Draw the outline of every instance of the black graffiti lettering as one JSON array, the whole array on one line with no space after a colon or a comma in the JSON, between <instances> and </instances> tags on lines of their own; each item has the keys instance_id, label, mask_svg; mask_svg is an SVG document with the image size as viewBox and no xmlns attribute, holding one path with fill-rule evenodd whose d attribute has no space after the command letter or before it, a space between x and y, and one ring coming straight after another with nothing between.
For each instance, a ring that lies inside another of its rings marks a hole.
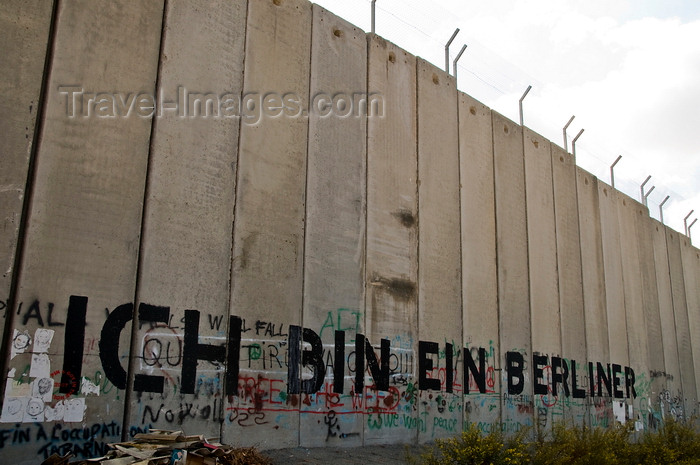
<instances>
[{"instance_id":1,"label":"black graffiti lettering","mask_svg":"<svg viewBox=\"0 0 700 465\"><path fill-rule=\"evenodd\" d=\"M390 374L389 364L390 354L390 341L386 339L381 339L380 350L380 362L377 358L373 348L368 340L362 334L358 333L355 340L355 366L354 370L355 374L355 384L354 388L356 393L360 393L364 388L365 360L375 383L374 389L379 390L388 391Z\"/></svg>"},{"instance_id":2,"label":"black graffiti lettering","mask_svg":"<svg viewBox=\"0 0 700 465\"><path fill-rule=\"evenodd\" d=\"M361 334L356 334L355 345L355 350L353 353L355 361L355 383L354 387L355 393L362 393L364 389L365 364L364 347L364 336Z\"/></svg>"},{"instance_id":3,"label":"black graffiti lettering","mask_svg":"<svg viewBox=\"0 0 700 465\"><path fill-rule=\"evenodd\" d=\"M86 318L88 298L84 296L70 296L66 322L65 335L63 372L59 392L63 394L74 392L78 392L80 379L82 374L82 363L86 324Z\"/></svg>"},{"instance_id":4,"label":"black graffiti lettering","mask_svg":"<svg viewBox=\"0 0 700 465\"><path fill-rule=\"evenodd\" d=\"M161 403L159 407L155 411L155 417L154 414L154 409L149 405L144 406L144 414L143 412L141 423L144 424L147 422L146 415L149 414L150 418L149 422L157 422L160 416L160 414L165 404Z\"/></svg>"},{"instance_id":5,"label":"black graffiti lettering","mask_svg":"<svg viewBox=\"0 0 700 465\"><path fill-rule=\"evenodd\" d=\"M524 356L519 352L509 352L506 353L507 390L509 395L516 395L521 394L524 389L524 376L523 372L524 364ZM513 382L517 379L517 383Z\"/></svg>"},{"instance_id":6,"label":"black graffiti lettering","mask_svg":"<svg viewBox=\"0 0 700 465\"><path fill-rule=\"evenodd\" d=\"M477 368L472 356L471 350L465 348L464 367L463 374L464 372L464 385L467 393L470 393L469 380L470 375L474 379L480 393L486 393L486 351L483 347L478 349L479 367Z\"/></svg>"},{"instance_id":7,"label":"black graffiti lettering","mask_svg":"<svg viewBox=\"0 0 700 465\"><path fill-rule=\"evenodd\" d=\"M366 362L375 385L374 389L382 391L389 391L389 386L390 372L389 368L390 342L387 338L380 341L380 360L378 360L373 348L367 338L363 335L358 333L356 336L356 348L355 352L356 358L356 375L355 392L361 392L364 387L364 372L365 374L364 360Z\"/></svg>"},{"instance_id":8,"label":"black graffiti lettering","mask_svg":"<svg viewBox=\"0 0 700 465\"><path fill-rule=\"evenodd\" d=\"M342 394L344 386L345 356L345 331L335 330L335 341L334 350L335 360L333 366L333 377L334 375L333 390L334 393Z\"/></svg>"},{"instance_id":9,"label":"black graffiti lettering","mask_svg":"<svg viewBox=\"0 0 700 465\"><path fill-rule=\"evenodd\" d=\"M428 378L426 374L434 369L433 359L426 356L429 354L433 354L437 355L439 352L439 345L435 342L419 341L419 390L433 390L440 391L440 380L437 378Z\"/></svg>"},{"instance_id":10,"label":"black graffiti lettering","mask_svg":"<svg viewBox=\"0 0 700 465\"><path fill-rule=\"evenodd\" d=\"M618 364L612 364L613 389L613 393L615 398L623 398L623 394L622 390L618 389L620 387L621 381L619 375L622 371L622 367Z\"/></svg>"},{"instance_id":11,"label":"black graffiti lettering","mask_svg":"<svg viewBox=\"0 0 700 465\"><path fill-rule=\"evenodd\" d=\"M635 375L634 370L630 367L625 367L625 378L626 394L627 398L636 398L637 394L634 387L635 381ZM631 389L631 394L630 392Z\"/></svg>"},{"instance_id":12,"label":"black graffiti lettering","mask_svg":"<svg viewBox=\"0 0 700 465\"><path fill-rule=\"evenodd\" d=\"M264 335L266 336L275 337L284 337L288 336L283 331L284 324L280 324L276 332L276 327L274 323L268 323L267 327L266 327Z\"/></svg>"},{"instance_id":13,"label":"black graffiti lettering","mask_svg":"<svg viewBox=\"0 0 700 465\"><path fill-rule=\"evenodd\" d=\"M558 385L561 384L564 389L564 395L569 398L570 394L568 382L569 370L566 361L559 357L554 356L551 358L552 376L552 392L553 396L558 396ZM572 360L572 365L576 362ZM563 370L560 373L559 369Z\"/></svg>"},{"instance_id":14,"label":"black graffiti lettering","mask_svg":"<svg viewBox=\"0 0 700 465\"><path fill-rule=\"evenodd\" d=\"M301 327L296 325L290 325L289 329L288 344L288 377L287 392L290 394L300 394L301 388L300 372L301 352Z\"/></svg>"},{"instance_id":15,"label":"black graffiti lettering","mask_svg":"<svg viewBox=\"0 0 700 465\"><path fill-rule=\"evenodd\" d=\"M302 393L311 394L317 392L323 383L325 368L323 361L323 349L321 341L317 334L311 330L294 325L290 325L289 329L288 344L288 379L287 392L290 394L298 394ZM310 363L313 368L313 377L302 382L300 371L301 365L308 366ZM302 336L304 342L308 342L311 346L311 350L301 350Z\"/></svg>"},{"instance_id":16,"label":"black graffiti lettering","mask_svg":"<svg viewBox=\"0 0 700 465\"><path fill-rule=\"evenodd\" d=\"M453 363L453 345L450 343L446 343L445 356L446 354L446 392L451 393L453 392L454 366Z\"/></svg>"},{"instance_id":17,"label":"black graffiti lettering","mask_svg":"<svg viewBox=\"0 0 700 465\"><path fill-rule=\"evenodd\" d=\"M170 307L158 306L141 303L138 310L139 324L146 322L155 323L162 323L167 324L170 318ZM162 393L164 389L164 378L160 376L137 374L134 377L134 391L147 392Z\"/></svg>"},{"instance_id":18,"label":"black graffiti lettering","mask_svg":"<svg viewBox=\"0 0 700 465\"><path fill-rule=\"evenodd\" d=\"M229 316L229 323L228 346L226 379L226 393L231 396L237 396L238 379L240 366L240 348L241 340L242 318L235 316Z\"/></svg>"},{"instance_id":19,"label":"black graffiti lettering","mask_svg":"<svg viewBox=\"0 0 700 465\"><path fill-rule=\"evenodd\" d=\"M35 300L29 307L27 311L24 315L22 320L22 324L26 326L30 318L35 318L38 325L43 327L44 325L39 306L39 301Z\"/></svg>"},{"instance_id":20,"label":"black graffiti lettering","mask_svg":"<svg viewBox=\"0 0 700 465\"><path fill-rule=\"evenodd\" d=\"M6 444L20 444L31 441L30 428L23 429L19 429L19 424L16 429L10 430L0 430L0 449L4 448Z\"/></svg>"},{"instance_id":21,"label":"black graffiti lettering","mask_svg":"<svg viewBox=\"0 0 700 465\"><path fill-rule=\"evenodd\" d=\"M312 377L301 382L301 392L307 394L313 394L317 392L323 384L325 369L323 361L323 347L320 337L313 330L303 327L302 334L303 341L311 344L311 350L302 350L302 366L311 366L313 370Z\"/></svg>"},{"instance_id":22,"label":"black graffiti lettering","mask_svg":"<svg viewBox=\"0 0 700 465\"><path fill-rule=\"evenodd\" d=\"M215 330L220 330L220 327L224 317L221 315L215 315L209 314L208 317L210 329L212 330L217 329Z\"/></svg>"},{"instance_id":23,"label":"black graffiti lettering","mask_svg":"<svg viewBox=\"0 0 700 465\"><path fill-rule=\"evenodd\" d=\"M571 360L571 367L572 387L573 397L578 399L582 399L586 397L586 393L585 390L578 387L578 380L576 370L576 364L575 360ZM592 386L593 384L593 378L592 375L589 379Z\"/></svg>"},{"instance_id":24,"label":"black graffiti lettering","mask_svg":"<svg viewBox=\"0 0 700 465\"><path fill-rule=\"evenodd\" d=\"M534 395L546 395L548 391L547 390L547 384L541 382L543 375L543 370L546 365L548 361L548 357L544 355L533 354L534 386Z\"/></svg>"},{"instance_id":25,"label":"black graffiti lettering","mask_svg":"<svg viewBox=\"0 0 700 465\"><path fill-rule=\"evenodd\" d=\"M181 377L181 392L187 394L194 394L198 360L204 360L212 362L225 362L226 354L226 347L199 343L199 326L200 312L196 310L185 310L185 327L182 368Z\"/></svg>"},{"instance_id":26,"label":"black graffiti lettering","mask_svg":"<svg viewBox=\"0 0 700 465\"><path fill-rule=\"evenodd\" d=\"M345 331L335 330L334 350L325 352L319 335L311 329L291 325L287 341L268 342L246 346L256 350L253 360L262 359L263 369L287 366L288 394L306 394L303 403L313 402L310 396L321 391L326 373L334 379L324 389L323 396L344 394L345 371L355 374L353 394L364 395L367 375L371 376L375 384L368 389L388 392L390 385L408 385L413 368L413 351L409 353L403 345L392 355L390 339L382 339L380 347L375 349L363 334L355 334L355 352L347 353ZM239 380L242 333L252 329L263 337L283 335L283 324L257 320L253 328L245 328L245 320L236 316L229 316L226 345L200 344L199 332L200 312L196 310L184 310L184 337L174 333L178 343L151 338L144 339L144 360L147 364L160 367L164 356L169 366L182 365L181 376L173 379L181 393L205 396L220 396L220 386L197 378L197 365L200 360L226 364L224 390L230 398L241 395ZM523 395L528 362L532 362L533 394L585 398L588 393L591 397L636 398L635 373L631 367L608 363L588 362L588 377L589 393L579 385L577 361L535 353L527 361L522 352L512 351L505 354L507 396ZM65 323L52 322L54 303L48 303L48 321L42 313L38 299L33 302L23 316L25 322L36 320L37 325L65 326L63 369L55 371L52 375L61 374L58 393L71 395L79 392L86 335L87 296L70 296ZM98 342L100 358L106 379L118 389L127 389L127 373L119 356L120 337L129 322L134 318L134 304L128 303L115 308L111 313L106 309L106 317ZM440 391L453 392L455 384L455 359L459 359L459 349L447 342L444 349L445 372L437 374L443 352L437 342L418 341L418 389ZM485 348L464 348L463 379L467 394L477 390L482 393L493 387L493 368L487 369L487 353ZM147 406L143 413L143 424L150 415L151 420L182 421L192 418L211 419L224 414L223 409L217 414L216 405L201 407L183 402L179 410L159 412ZM141 303L138 310L138 324L160 329L172 319L170 308ZM135 374L133 389L139 393L146 392L163 394L165 377ZM208 316L210 329L221 329L224 316ZM272 392L260 391L258 398L280 403ZM6 432L0 432L0 444L11 441ZM146 360L145 351L160 354L155 358ZM174 354L170 354L170 345L183 344ZM255 420L249 410L247 423ZM261 407L256 405L256 416Z\"/></svg>"},{"instance_id":27,"label":"black graffiti lettering","mask_svg":"<svg viewBox=\"0 0 700 465\"><path fill-rule=\"evenodd\" d=\"M57 327L64 326L65 324L61 322L54 322L53 319L53 315L54 303L50 302L48 304L48 309L47 322L49 327Z\"/></svg>"},{"instance_id":28,"label":"black graffiti lettering","mask_svg":"<svg viewBox=\"0 0 700 465\"><path fill-rule=\"evenodd\" d=\"M119 360L119 343L120 335L125 326L133 317L133 304L130 303L119 306L109 315L102 329L99 344L99 354L106 377L113 385L119 389L126 389L127 381L127 373L122 366Z\"/></svg>"},{"instance_id":29,"label":"black graffiti lettering","mask_svg":"<svg viewBox=\"0 0 700 465\"><path fill-rule=\"evenodd\" d=\"M268 353L269 361L272 369L272 363L273 359L277 362L278 368L282 368L283 367L283 363L282 362L279 358L279 350L277 346L273 345L269 345L268 348Z\"/></svg>"},{"instance_id":30,"label":"black graffiti lettering","mask_svg":"<svg viewBox=\"0 0 700 465\"><path fill-rule=\"evenodd\" d=\"M610 364L607 364L607 370L605 370L600 362L597 362L597 378L596 376L598 387L598 397L602 397L602 385L604 384L608 392L608 396L612 396L613 390L612 391Z\"/></svg>"},{"instance_id":31,"label":"black graffiti lettering","mask_svg":"<svg viewBox=\"0 0 700 465\"><path fill-rule=\"evenodd\" d=\"M391 348L389 339L380 339L380 357L379 364L375 352L369 340L365 338L365 358L366 360L375 385L375 390L388 391L390 382L390 371L389 367L390 357L390 352Z\"/></svg>"}]
</instances>

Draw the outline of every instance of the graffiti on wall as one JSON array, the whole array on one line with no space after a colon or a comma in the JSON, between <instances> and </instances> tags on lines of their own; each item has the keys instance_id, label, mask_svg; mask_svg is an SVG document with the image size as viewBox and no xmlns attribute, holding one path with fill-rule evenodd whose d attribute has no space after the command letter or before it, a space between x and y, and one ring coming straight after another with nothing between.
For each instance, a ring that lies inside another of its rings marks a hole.
<instances>
[{"instance_id":1,"label":"graffiti on wall","mask_svg":"<svg viewBox=\"0 0 700 465\"><path fill-rule=\"evenodd\" d=\"M20 328L13 331L6 391L0 421L9 427L0 430L0 448L26 442L41 443L40 455L70 449L82 457L99 453L102 441L115 441L122 433L120 425L85 423L89 398L130 389L137 393L138 415L130 419L134 432L153 424L182 425L193 419L241 426L298 427L284 422L285 411L319 416L327 438L345 439L359 433L343 427L350 416L363 415L368 430L401 429L417 431L433 436L441 432L456 432L462 425L457 419L478 405L493 410L499 401L532 416L544 407L582 405L586 398L595 406L637 398L637 377L633 368L613 363L585 362L537 353L528 357L521 351L506 351L502 370L498 370L493 347L461 347L454 341L414 341L410 335L396 335L373 342L360 332L361 312L341 309L331 313L317 330L283 322L217 316L188 309L177 319L169 307L146 304L122 304L109 311L97 337L86 337L87 296L71 296L64 315L53 303L42 305L37 301L17 311ZM120 338L135 317L139 325L135 370L130 378L120 354ZM100 369L93 373L84 373L83 359L86 343L99 354ZM673 397L664 395L665 407L675 414L683 407ZM503 431L518 430L520 425L498 425ZM50 354L62 354L58 367ZM503 389L499 388L497 371L502 371ZM534 396L524 390L530 382ZM483 430L494 427L484 422ZM35 329L25 329L31 321Z\"/></svg>"}]
</instances>

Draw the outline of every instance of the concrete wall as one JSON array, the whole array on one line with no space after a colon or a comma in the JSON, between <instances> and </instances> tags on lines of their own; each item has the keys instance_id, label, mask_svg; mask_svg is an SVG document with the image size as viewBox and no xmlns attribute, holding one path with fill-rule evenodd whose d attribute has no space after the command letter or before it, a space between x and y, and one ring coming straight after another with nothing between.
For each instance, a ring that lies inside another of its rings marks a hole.
<instances>
[{"instance_id":1,"label":"concrete wall","mask_svg":"<svg viewBox=\"0 0 700 465\"><path fill-rule=\"evenodd\" d=\"M2 275L0 302L5 319L0 446L1 455L19 465L34 463L54 452L99 457L110 443L151 428L178 429L263 448L423 442L456 434L468 426L514 433L529 425L546 430L558 421L604 427L631 419L639 430L655 429L669 418L686 419L697 413L700 377L700 252L684 237L650 218L646 208L577 167L571 155L527 128L523 128L456 89L454 79L431 64L305 0L255 0L219 3L172 0L146 3L77 1L55 3L4 2L0 9L0 41L13 64L0 73L2 146Z\"/></svg>"}]
</instances>

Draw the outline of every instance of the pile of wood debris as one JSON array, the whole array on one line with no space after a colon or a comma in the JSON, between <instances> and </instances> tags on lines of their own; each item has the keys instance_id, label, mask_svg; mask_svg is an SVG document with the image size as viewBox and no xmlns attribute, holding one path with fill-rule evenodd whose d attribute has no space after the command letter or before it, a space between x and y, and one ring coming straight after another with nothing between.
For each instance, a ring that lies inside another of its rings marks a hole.
<instances>
[{"instance_id":1,"label":"pile of wood debris","mask_svg":"<svg viewBox=\"0 0 700 465\"><path fill-rule=\"evenodd\" d=\"M44 461L41 465L192 465L272 465L271 460L258 452L256 448L235 448L215 442L211 442L199 435L189 436L185 435L180 431L150 430L149 433L135 435L132 441L122 443L110 444L111 450L106 456L92 459L71 461L73 454L62 456L55 454Z\"/></svg>"}]
</instances>

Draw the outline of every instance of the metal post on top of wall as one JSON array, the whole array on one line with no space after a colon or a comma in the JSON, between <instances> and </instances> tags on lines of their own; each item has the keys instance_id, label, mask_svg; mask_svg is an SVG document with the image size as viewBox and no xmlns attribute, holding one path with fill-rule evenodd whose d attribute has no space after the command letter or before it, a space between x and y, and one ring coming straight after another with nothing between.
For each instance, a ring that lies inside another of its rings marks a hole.
<instances>
[{"instance_id":1,"label":"metal post on top of wall","mask_svg":"<svg viewBox=\"0 0 700 465\"><path fill-rule=\"evenodd\" d=\"M660 203L659 208L659 215L660 221L663 225L664 222L663 217L663 208L666 202L670 199L670 195L667 195L664 200Z\"/></svg>"},{"instance_id":2,"label":"metal post on top of wall","mask_svg":"<svg viewBox=\"0 0 700 465\"><path fill-rule=\"evenodd\" d=\"M653 186L644 194L643 199L643 205L648 207L648 198L650 194L654 191L655 187L656 186Z\"/></svg>"},{"instance_id":3,"label":"metal post on top of wall","mask_svg":"<svg viewBox=\"0 0 700 465\"><path fill-rule=\"evenodd\" d=\"M583 133L585 129L581 129L577 135L575 137L572 142L572 154L574 159L574 163L578 162L577 161L576 154L576 143L577 141Z\"/></svg>"},{"instance_id":4,"label":"metal post on top of wall","mask_svg":"<svg viewBox=\"0 0 700 465\"><path fill-rule=\"evenodd\" d=\"M644 182L640 185L640 200L643 204L644 203L645 195L644 187L652 177L651 175L648 175Z\"/></svg>"},{"instance_id":5,"label":"metal post on top of wall","mask_svg":"<svg viewBox=\"0 0 700 465\"><path fill-rule=\"evenodd\" d=\"M621 160L622 156L620 154L610 167L610 171L611 187L615 188L614 173L614 168L619 161Z\"/></svg>"},{"instance_id":6,"label":"metal post on top of wall","mask_svg":"<svg viewBox=\"0 0 700 465\"><path fill-rule=\"evenodd\" d=\"M525 91L519 101L519 105L520 123L521 127L524 127L523 106L523 101L530 91L532 87L533 86L529 85Z\"/></svg>"},{"instance_id":7,"label":"metal post on top of wall","mask_svg":"<svg viewBox=\"0 0 700 465\"><path fill-rule=\"evenodd\" d=\"M375 35L375 20L376 0L372 0L371 3L371 33Z\"/></svg>"},{"instance_id":8,"label":"metal post on top of wall","mask_svg":"<svg viewBox=\"0 0 700 465\"><path fill-rule=\"evenodd\" d=\"M453 75L455 79L455 82L457 79L457 63L468 46L465 43L462 48L456 57L453 61Z\"/></svg>"},{"instance_id":9,"label":"metal post on top of wall","mask_svg":"<svg viewBox=\"0 0 700 465\"><path fill-rule=\"evenodd\" d=\"M692 223L688 226L687 231L688 229L688 234L687 234L691 244L692 244L692 240L691 231L692 226L697 222L697 218L695 219L694 219Z\"/></svg>"},{"instance_id":10,"label":"metal post on top of wall","mask_svg":"<svg viewBox=\"0 0 700 465\"><path fill-rule=\"evenodd\" d=\"M571 124L575 117L573 114L566 124L563 129L564 148L567 153L568 153L568 145L567 134L566 132L570 124Z\"/></svg>"},{"instance_id":11,"label":"metal post on top of wall","mask_svg":"<svg viewBox=\"0 0 700 465\"><path fill-rule=\"evenodd\" d=\"M460 29L456 28L454 32L448 41L445 46L445 72L449 74L449 49L450 45L455 38L458 33L459 33Z\"/></svg>"},{"instance_id":12,"label":"metal post on top of wall","mask_svg":"<svg viewBox=\"0 0 700 465\"><path fill-rule=\"evenodd\" d=\"M694 209L692 209L684 219L684 223L685 233L686 237L688 234L688 226L687 221L690 216L694 213Z\"/></svg>"}]
</instances>

